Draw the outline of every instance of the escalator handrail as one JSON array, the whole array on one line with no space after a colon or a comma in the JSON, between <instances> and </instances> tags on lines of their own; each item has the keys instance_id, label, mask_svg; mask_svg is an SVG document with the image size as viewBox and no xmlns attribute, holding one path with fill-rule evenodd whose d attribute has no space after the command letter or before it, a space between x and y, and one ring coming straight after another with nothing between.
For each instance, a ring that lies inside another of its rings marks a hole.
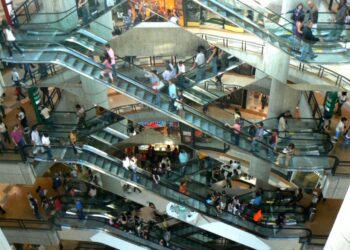
<instances>
[{"instance_id":1,"label":"escalator handrail","mask_svg":"<svg viewBox=\"0 0 350 250\"><path fill-rule=\"evenodd\" d=\"M119 165L118 160L115 160L114 157L108 156L105 152L98 150L97 150L90 146L85 145L81 148L91 153L94 153L109 160L109 159ZM307 228L303 228L286 226L281 230L285 229L294 230L302 230L308 233L306 237L309 238L312 234L311 230ZM97 167L105 171L102 167L96 165L84 160L80 159L76 159L75 162L85 165L90 166L92 165ZM203 214L203 213L210 217L214 216L212 215L214 214L208 214L208 212L204 212L186 204L184 204L184 206ZM244 222L249 222L249 224L254 224L255 226L257 225L260 227L273 230L273 227L270 227L266 225L256 224L250 221L246 221ZM245 226L247 230L257 234L263 237L266 237L266 235L259 232L253 231ZM174 191L174 192L178 192L178 190L174 190L173 188L169 186L161 180L160 183L166 187ZM167 197L167 199L174 201L172 202L183 204L180 200L173 199L172 197ZM222 221L225 223L229 222L228 221L222 218L216 216L215 218L218 220ZM149 179L149 181L152 181L150 176L146 175L145 176L143 172L142 175ZM183 194L184 196L188 196L189 198L194 199L193 196L190 196ZM125 177L115 176L119 178L125 179ZM142 186L144 186L138 183L135 183L137 185ZM132 182L132 180L127 179L128 182ZM198 202L202 203L203 205L203 201L199 200ZM37 156L35 159L39 159ZM144 188L148 189L148 186ZM223 213L227 213L225 210ZM122 166L119 167L123 168Z\"/></svg>"},{"instance_id":2,"label":"escalator handrail","mask_svg":"<svg viewBox=\"0 0 350 250\"><path fill-rule=\"evenodd\" d=\"M69 54L73 55L86 62L102 70L102 66L94 61L90 58L75 51L70 49L67 49L63 47L57 47L46 49L48 48L40 49L29 49L29 51L48 52L59 52L57 51L65 52ZM227 128L223 123L209 116L206 116L193 108L186 104L185 103L184 109L202 118L201 119L209 121L219 127L223 130L231 134L232 133L232 129ZM153 95L155 94L152 89L122 73L118 72L117 73L118 78L127 82L133 84L147 92ZM264 142L258 140L258 145L262 145L266 148L273 148ZM167 100L167 102L170 102L170 97L161 93L161 98ZM213 137L226 142L229 140L215 136L217 135L212 135ZM112 85L104 81L98 80L107 86L113 87ZM240 135L247 138L249 137L246 133L239 132ZM167 115L173 116L177 118L180 116L174 114L170 114L167 111ZM63 62L60 62L65 65L69 68L75 70L74 68L70 66ZM55 59L55 61L46 60L53 63L58 63ZM335 167L328 167L325 169L332 169ZM229 143L231 145L234 143L230 140ZM265 160L267 159L260 157L259 155L257 156ZM274 167L273 163L269 161ZM163 109L162 112L166 112ZM298 157L297 155L293 157ZM189 122L185 122L186 124ZM191 124L193 126L195 125Z\"/></svg>"}]
</instances>

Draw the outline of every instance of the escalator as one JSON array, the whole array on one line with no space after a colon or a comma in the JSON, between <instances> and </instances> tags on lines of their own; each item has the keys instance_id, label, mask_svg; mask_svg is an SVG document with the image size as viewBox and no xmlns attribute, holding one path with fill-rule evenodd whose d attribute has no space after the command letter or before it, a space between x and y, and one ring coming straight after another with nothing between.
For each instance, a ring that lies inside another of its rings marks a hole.
<instances>
[{"instance_id":1,"label":"escalator","mask_svg":"<svg viewBox=\"0 0 350 250\"><path fill-rule=\"evenodd\" d=\"M291 21L284 18L265 7L257 1L252 1L246 2L242 0L207 0L203 1L193 0L194 2L218 15L228 21L243 28L247 31L254 34L264 40L279 48L285 52L294 55L292 52L293 48L293 40L301 40L294 36L292 30L293 25ZM349 62L349 50L339 41L329 42L319 43L314 46L315 51L318 55L318 57L307 62L314 63L330 64L335 63L344 63ZM328 34L332 32L335 28L322 28L322 32ZM260 23L253 19L258 19L262 21L262 23ZM330 23L325 26L332 27ZM279 24L283 20L283 25Z\"/></svg>"},{"instance_id":2,"label":"escalator","mask_svg":"<svg viewBox=\"0 0 350 250\"><path fill-rule=\"evenodd\" d=\"M119 70L117 75L119 82L116 84L112 84L103 79L100 74L104 67L89 58L72 50L66 48L53 46L42 49L25 49L25 58L17 54L13 59L3 58L3 62L19 63L52 63L59 64L80 74L88 78L124 94L129 97L146 105L195 129L202 131L206 134L227 144L248 152L251 150L251 142L248 135L242 132L240 134L240 142L239 147L235 146L234 138L231 138L232 130L226 127L224 122L217 120L202 113L187 105L184 106L181 116L169 110L170 98L166 95L160 93L161 99L159 105L155 105L156 97L151 87L150 83L141 82L138 80L144 78L144 72L131 65L128 70L121 73ZM297 155L293 157L293 163L283 170L305 170L309 171L318 169L325 170L330 170L334 169L336 162L336 157L321 156L317 157L311 156L299 156ZM252 154L257 157L271 163L271 167L278 170L281 168L276 165L267 157L266 152L269 147L267 144L261 141L257 141L258 146L261 150ZM277 153L273 154L277 157Z\"/></svg>"},{"instance_id":3,"label":"escalator","mask_svg":"<svg viewBox=\"0 0 350 250\"><path fill-rule=\"evenodd\" d=\"M164 179L157 186L153 181L151 175L141 169L138 169L138 174L139 178L137 183L131 184L150 191L159 195L164 198L169 202L174 202L197 212L204 216L209 217L205 220L212 218L216 220L235 227L241 228L264 238L296 238L305 239L310 236L310 232L308 229L298 226L287 226L280 230L275 230L273 226L267 226L263 224L256 224L249 220L249 217L246 221L239 217L224 211L223 213L217 213L216 208L205 204L202 198L194 194L185 195L178 192L175 184ZM106 153L86 145L83 145L81 154L75 154L72 148L65 148L65 153L62 155L62 148L57 148L53 149L53 152L57 157L55 162L72 163L80 164L99 172L102 174L112 176L116 182L117 181L132 183L129 179L129 172L123 166L122 162L118 159L108 155ZM48 161L45 157L36 156L34 159L37 161ZM136 199L135 202L142 203L142 200ZM128 196L130 200L134 196Z\"/></svg>"}]
</instances>

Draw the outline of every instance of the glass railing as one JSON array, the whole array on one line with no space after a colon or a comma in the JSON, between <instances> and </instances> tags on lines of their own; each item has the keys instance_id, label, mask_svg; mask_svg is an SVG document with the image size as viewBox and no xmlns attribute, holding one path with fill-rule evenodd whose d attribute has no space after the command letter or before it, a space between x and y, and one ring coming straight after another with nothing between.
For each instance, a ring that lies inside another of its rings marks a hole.
<instances>
[{"instance_id":1,"label":"glass railing","mask_svg":"<svg viewBox=\"0 0 350 250\"><path fill-rule=\"evenodd\" d=\"M301 39L293 32L294 28L290 20L285 19L279 15L264 7L255 1L249 1L249 4L239 0L211 0L207 2L196 1L195 2L223 17L229 21L240 26L263 39L268 41L273 45L277 46L285 52L292 55L296 55L293 51L299 49ZM307 60L311 62L334 63L345 62L349 60L346 54L347 48L338 39L331 44L320 42L315 45L318 49L317 53L326 54L333 54L333 59L323 57ZM327 30L323 29L323 33L328 32L332 33L337 32L337 28L331 25ZM280 24L282 20L284 24Z\"/></svg>"},{"instance_id":2,"label":"glass railing","mask_svg":"<svg viewBox=\"0 0 350 250\"><path fill-rule=\"evenodd\" d=\"M297 64L291 62L290 67L296 68L297 70L302 72L306 72L311 75L320 79L322 79L328 83L337 87L341 87L345 89L350 89L350 79L332 70L321 65L315 65L311 68L305 66L305 64L301 62ZM258 55L264 55L265 51L265 46L262 44L252 42L233 38L228 37L224 37L216 35L203 33L196 33L201 37L207 41L211 43L216 44L224 48L234 48L239 50L257 54Z\"/></svg>"},{"instance_id":3,"label":"glass railing","mask_svg":"<svg viewBox=\"0 0 350 250\"><path fill-rule=\"evenodd\" d=\"M52 30L56 30L64 32L70 32L78 29L82 27L87 26L96 19L103 15L109 11L120 6L126 2L126 0L118 0L114 5L106 8L105 4L95 4L90 6L90 13L92 13L91 18L89 18L89 23L85 24L82 26L78 26L78 22L77 13L78 11L76 6L62 12L46 13L38 13L36 12L27 14L24 20L21 19L19 23L20 29L25 30ZM69 19L73 22L69 28L64 28L64 27Z\"/></svg>"},{"instance_id":4,"label":"glass railing","mask_svg":"<svg viewBox=\"0 0 350 250\"><path fill-rule=\"evenodd\" d=\"M249 220L249 217L246 221L239 217L224 211L224 212L218 214L215 207L209 206L206 205L201 197L197 197L195 194L187 195L178 192L177 187L173 184L161 179L158 185L153 182L152 176L148 173L138 168L138 174L139 178L137 183L133 183L137 186L141 186L164 197L173 202L177 203L201 213L217 219L222 222L243 228L262 237L275 238L287 238L292 237L307 238L312 234L309 230L302 227L294 226L293 227L287 226L279 230L275 230L274 226L269 226L257 224ZM66 153L61 161L76 162L80 164L86 164L95 168L101 169L102 172L105 172L123 180L130 182L129 177L129 171L124 168L121 161L108 155L103 152L88 146L84 145L81 154L75 155L72 149L66 148L67 149ZM34 158L39 161L46 161L45 157L42 159L38 156Z\"/></svg>"}]
</instances>

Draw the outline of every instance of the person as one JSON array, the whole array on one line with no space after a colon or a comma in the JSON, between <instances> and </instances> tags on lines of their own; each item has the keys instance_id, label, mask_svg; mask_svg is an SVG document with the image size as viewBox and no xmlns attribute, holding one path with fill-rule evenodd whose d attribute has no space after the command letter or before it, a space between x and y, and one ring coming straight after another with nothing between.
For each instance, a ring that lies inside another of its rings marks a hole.
<instances>
[{"instance_id":1,"label":"person","mask_svg":"<svg viewBox=\"0 0 350 250\"><path fill-rule=\"evenodd\" d=\"M166 61L166 68L164 72L162 73L162 77L164 81L168 83L170 86L170 82L173 81L174 78L175 80L176 74L175 70L172 64L168 61Z\"/></svg>"},{"instance_id":2,"label":"person","mask_svg":"<svg viewBox=\"0 0 350 250\"><path fill-rule=\"evenodd\" d=\"M284 156L285 158L285 164L284 162L285 167L288 167L292 158L292 157L295 153L295 145L292 143L290 143L287 148L283 149L282 153L279 153L278 157L277 158L275 163L276 165L280 165L280 161Z\"/></svg>"},{"instance_id":3,"label":"person","mask_svg":"<svg viewBox=\"0 0 350 250\"><path fill-rule=\"evenodd\" d=\"M263 213L262 209L259 209L253 216L253 221L257 223L260 223L262 221L263 217Z\"/></svg>"},{"instance_id":4,"label":"person","mask_svg":"<svg viewBox=\"0 0 350 250\"><path fill-rule=\"evenodd\" d=\"M12 70L11 74L11 78L14 84L15 87L20 86L20 78L18 73L16 67L13 67Z\"/></svg>"},{"instance_id":5,"label":"person","mask_svg":"<svg viewBox=\"0 0 350 250\"><path fill-rule=\"evenodd\" d=\"M23 65L24 71L24 75L22 79L23 84L26 81L28 73L31 80L32 78L33 80L33 75L31 70L30 65L29 63L24 63Z\"/></svg>"},{"instance_id":6,"label":"person","mask_svg":"<svg viewBox=\"0 0 350 250\"><path fill-rule=\"evenodd\" d=\"M307 24L308 25L304 25L303 30L302 40L301 55L299 59L302 61L305 61L308 57L311 59L313 59L317 57L318 56L314 54L312 47L312 45L319 41L320 41L320 39L314 36L312 32L312 26L313 24L311 20L309 20Z\"/></svg>"},{"instance_id":7,"label":"person","mask_svg":"<svg viewBox=\"0 0 350 250\"><path fill-rule=\"evenodd\" d=\"M300 43L303 36L304 23L304 19L305 17L306 16L302 15L300 16L299 16L295 25L295 29L293 35L294 42L293 43L293 49L296 51L298 51L300 47Z\"/></svg>"},{"instance_id":8,"label":"person","mask_svg":"<svg viewBox=\"0 0 350 250\"><path fill-rule=\"evenodd\" d=\"M257 191L255 195L255 197L256 198L252 199L251 204L258 207L261 205L262 201L262 195L260 191Z\"/></svg>"},{"instance_id":9,"label":"person","mask_svg":"<svg viewBox=\"0 0 350 250\"><path fill-rule=\"evenodd\" d=\"M79 198L76 202L75 206L77 213L78 217L80 220L84 219L83 205L81 201L80 200Z\"/></svg>"},{"instance_id":10,"label":"person","mask_svg":"<svg viewBox=\"0 0 350 250\"><path fill-rule=\"evenodd\" d=\"M11 133L10 134L12 141L19 151L20 154L22 158L22 160L25 160L26 158L25 153L25 149L26 143L24 139L23 134L18 125L19 124L17 124L13 126L13 129Z\"/></svg>"},{"instance_id":11,"label":"person","mask_svg":"<svg viewBox=\"0 0 350 250\"><path fill-rule=\"evenodd\" d=\"M232 168L233 164L232 165L233 161L231 160L229 164L230 165L224 164L222 164L220 168L220 170L223 174L225 178L226 186L225 184L224 188L232 188L231 180L234 174L234 168Z\"/></svg>"},{"instance_id":12,"label":"person","mask_svg":"<svg viewBox=\"0 0 350 250\"><path fill-rule=\"evenodd\" d=\"M346 91L342 91L338 96L338 105L337 109L335 113L340 116L341 116L342 112L342 107L347 100L347 93Z\"/></svg>"},{"instance_id":13,"label":"person","mask_svg":"<svg viewBox=\"0 0 350 250\"><path fill-rule=\"evenodd\" d=\"M183 177L186 173L186 164L188 163L189 159L188 153L183 149L182 148L179 154L179 162L181 165L181 173Z\"/></svg>"},{"instance_id":14,"label":"person","mask_svg":"<svg viewBox=\"0 0 350 250\"><path fill-rule=\"evenodd\" d=\"M212 46L212 52L208 59L206 63L208 64L210 63L212 69L212 73L215 77L217 75L218 71L218 67L217 63L219 54L219 48L215 46Z\"/></svg>"},{"instance_id":15,"label":"person","mask_svg":"<svg viewBox=\"0 0 350 250\"><path fill-rule=\"evenodd\" d=\"M3 119L7 118L6 117L6 115L4 105L4 95L2 96L0 96L0 109L2 116Z\"/></svg>"},{"instance_id":16,"label":"person","mask_svg":"<svg viewBox=\"0 0 350 250\"><path fill-rule=\"evenodd\" d=\"M77 137L76 130L73 130L69 133L68 138L70 143L72 147L75 154L78 154L78 151L76 147L77 147Z\"/></svg>"},{"instance_id":17,"label":"person","mask_svg":"<svg viewBox=\"0 0 350 250\"><path fill-rule=\"evenodd\" d=\"M191 69L192 70L196 68L197 68L197 70L195 80L197 82L199 82L204 79L205 75L205 66L204 68L205 62L205 55L204 55L202 46L200 46L197 50L197 54L195 60L195 61Z\"/></svg>"},{"instance_id":18,"label":"person","mask_svg":"<svg viewBox=\"0 0 350 250\"><path fill-rule=\"evenodd\" d=\"M40 135L38 129L36 125L35 124L32 128L31 135L31 139L33 146L33 154L35 155L39 152L37 151L41 151L41 153L44 153L45 151L44 146L43 148L42 143Z\"/></svg>"},{"instance_id":19,"label":"person","mask_svg":"<svg viewBox=\"0 0 350 250\"><path fill-rule=\"evenodd\" d=\"M341 143L341 147L343 150L346 146L349 150L350 146L350 128L346 128L348 129L344 132L344 140L342 144Z\"/></svg>"},{"instance_id":20,"label":"person","mask_svg":"<svg viewBox=\"0 0 350 250\"><path fill-rule=\"evenodd\" d=\"M125 169L129 170L131 164L130 161L130 157L129 159L128 155L125 155L124 159L122 160L122 164Z\"/></svg>"},{"instance_id":21,"label":"person","mask_svg":"<svg viewBox=\"0 0 350 250\"><path fill-rule=\"evenodd\" d=\"M51 111L48 107L44 106L41 106L41 108L40 115L42 116L44 123L48 123L50 118L50 111Z\"/></svg>"},{"instance_id":22,"label":"person","mask_svg":"<svg viewBox=\"0 0 350 250\"><path fill-rule=\"evenodd\" d=\"M39 220L41 219L41 216L39 211L39 207L37 201L32 197L28 199L30 200L29 201L31 206L33 210L33 212L36 218Z\"/></svg>"},{"instance_id":23,"label":"person","mask_svg":"<svg viewBox=\"0 0 350 250\"><path fill-rule=\"evenodd\" d=\"M50 96L49 89L48 87L40 87L40 89L43 95L42 97L43 99L42 98L42 103L43 105L47 105L46 101L47 102L51 102Z\"/></svg>"},{"instance_id":24,"label":"person","mask_svg":"<svg viewBox=\"0 0 350 250\"><path fill-rule=\"evenodd\" d=\"M11 143L11 140L9 135L7 126L6 125L2 119L0 117L0 132L2 136L4 141L8 143Z\"/></svg>"},{"instance_id":25,"label":"person","mask_svg":"<svg viewBox=\"0 0 350 250\"><path fill-rule=\"evenodd\" d=\"M153 181L157 184L159 183L160 179L160 178L158 170L157 165L154 165L152 169L152 175Z\"/></svg>"},{"instance_id":26,"label":"person","mask_svg":"<svg viewBox=\"0 0 350 250\"><path fill-rule=\"evenodd\" d=\"M50 140L49 136L46 132L44 133L43 134L41 139L43 147L47 154L48 160L51 160L53 157L51 149Z\"/></svg>"},{"instance_id":27,"label":"person","mask_svg":"<svg viewBox=\"0 0 350 250\"><path fill-rule=\"evenodd\" d=\"M183 194L188 194L187 191L187 183L185 181L181 181L180 184L179 188L179 192Z\"/></svg>"},{"instance_id":28,"label":"person","mask_svg":"<svg viewBox=\"0 0 350 250\"><path fill-rule=\"evenodd\" d=\"M83 21L83 25L87 25L89 21L89 5L88 0L79 0L78 5L78 9L80 9L82 14Z\"/></svg>"},{"instance_id":29,"label":"person","mask_svg":"<svg viewBox=\"0 0 350 250\"><path fill-rule=\"evenodd\" d=\"M169 20L169 22L171 22L178 25L179 23L179 18L176 13L173 13Z\"/></svg>"},{"instance_id":30,"label":"person","mask_svg":"<svg viewBox=\"0 0 350 250\"><path fill-rule=\"evenodd\" d=\"M231 140L235 142L233 143L237 146L239 146L240 136L241 125L238 119L236 119L233 125L231 125L227 123L224 125L230 127L232 130L232 134L231 132L232 138Z\"/></svg>"},{"instance_id":31,"label":"person","mask_svg":"<svg viewBox=\"0 0 350 250\"><path fill-rule=\"evenodd\" d=\"M13 46L23 57L25 56L23 52L19 47L16 42L16 38L14 34L13 33L11 26L5 21L3 19L2 23L3 31L7 43L7 47L10 59L13 59L13 55L12 48Z\"/></svg>"},{"instance_id":32,"label":"person","mask_svg":"<svg viewBox=\"0 0 350 250\"><path fill-rule=\"evenodd\" d=\"M256 133L257 129L256 130L256 126L255 124L251 124L248 129L248 139L252 141Z\"/></svg>"},{"instance_id":33,"label":"person","mask_svg":"<svg viewBox=\"0 0 350 250\"><path fill-rule=\"evenodd\" d=\"M261 108L263 112L265 108L266 107L268 102L267 97L265 94L262 94L261 99Z\"/></svg>"},{"instance_id":34,"label":"person","mask_svg":"<svg viewBox=\"0 0 350 250\"><path fill-rule=\"evenodd\" d=\"M276 221L276 223L281 230L283 226L284 225L286 217L284 213L282 212L278 214Z\"/></svg>"},{"instance_id":35,"label":"person","mask_svg":"<svg viewBox=\"0 0 350 250\"><path fill-rule=\"evenodd\" d=\"M134 155L130 160L130 166L129 168L131 172L131 179L133 182L137 182L139 178L137 170L137 159Z\"/></svg>"},{"instance_id":36,"label":"person","mask_svg":"<svg viewBox=\"0 0 350 250\"><path fill-rule=\"evenodd\" d=\"M332 29L327 40L332 41L336 41L340 39L342 33L344 28L345 20L347 13L347 1L345 0L340 0L338 7L336 11L335 24L335 28Z\"/></svg>"},{"instance_id":37,"label":"person","mask_svg":"<svg viewBox=\"0 0 350 250\"><path fill-rule=\"evenodd\" d=\"M177 110L179 115L182 117L184 116L184 99L185 99L183 94L183 90L178 90L177 93L177 97L174 103L174 105L176 109Z\"/></svg>"},{"instance_id":38,"label":"person","mask_svg":"<svg viewBox=\"0 0 350 250\"><path fill-rule=\"evenodd\" d=\"M174 111L176 109L175 105L174 105L177 98L177 92L176 85L171 81L169 82L168 93L171 100L169 105L169 109L170 111Z\"/></svg>"},{"instance_id":39,"label":"person","mask_svg":"<svg viewBox=\"0 0 350 250\"><path fill-rule=\"evenodd\" d=\"M76 104L75 106L76 110L77 120L77 127L80 128L84 127L85 128L87 127L86 120L86 113L84 109L80 104Z\"/></svg>"},{"instance_id":40,"label":"person","mask_svg":"<svg viewBox=\"0 0 350 250\"><path fill-rule=\"evenodd\" d=\"M90 189L89 190L88 194L90 198L90 201L94 201L97 194L97 190L95 186L91 185Z\"/></svg>"},{"instance_id":41,"label":"person","mask_svg":"<svg viewBox=\"0 0 350 250\"><path fill-rule=\"evenodd\" d=\"M158 106L160 106L161 102L161 96L160 91L163 86L160 85L162 85L159 76L158 78L158 74L157 70L151 70L151 72L145 72L145 77L149 79L152 86L153 91L156 96L155 100L155 104Z\"/></svg>"},{"instance_id":42,"label":"person","mask_svg":"<svg viewBox=\"0 0 350 250\"><path fill-rule=\"evenodd\" d=\"M336 128L335 131L335 136L333 137L333 141L334 143L337 142L341 134L345 132L345 127L346 129L345 121L346 123L347 119L346 117L342 117L338 123Z\"/></svg>"},{"instance_id":43,"label":"person","mask_svg":"<svg viewBox=\"0 0 350 250\"><path fill-rule=\"evenodd\" d=\"M318 15L318 9L316 5L313 0L309 0L307 3L308 7L308 10L306 12L308 16L308 21L311 21L312 25L312 28L316 30L316 34L317 33L317 29Z\"/></svg>"},{"instance_id":44,"label":"person","mask_svg":"<svg viewBox=\"0 0 350 250\"><path fill-rule=\"evenodd\" d=\"M262 141L264 133L264 129L263 126L264 126L263 122L259 122L257 125L255 136L253 138L251 144L251 151L254 152L259 152L260 150L259 142L257 141Z\"/></svg>"},{"instance_id":45,"label":"person","mask_svg":"<svg viewBox=\"0 0 350 250\"><path fill-rule=\"evenodd\" d=\"M177 75L176 73L177 84L178 86L183 88L185 87L185 83L186 79L184 75L186 72L186 67L184 63L180 60L177 65Z\"/></svg>"},{"instance_id":46,"label":"person","mask_svg":"<svg viewBox=\"0 0 350 250\"><path fill-rule=\"evenodd\" d=\"M267 156L269 159L273 159L274 157L274 152L276 151L278 139L278 131L279 130L275 129L273 130L268 142L269 146L267 154Z\"/></svg>"},{"instance_id":47,"label":"person","mask_svg":"<svg viewBox=\"0 0 350 250\"><path fill-rule=\"evenodd\" d=\"M57 193L58 191L58 190L61 186L62 185L62 181L60 175L57 173L55 173L53 179L52 185L53 191L54 189Z\"/></svg>"},{"instance_id":48,"label":"person","mask_svg":"<svg viewBox=\"0 0 350 250\"><path fill-rule=\"evenodd\" d=\"M110 63L112 70L112 81L117 78L116 63L116 59L115 54L113 48L109 45L111 44L106 44L105 46L106 52L108 55L110 59Z\"/></svg>"},{"instance_id":49,"label":"person","mask_svg":"<svg viewBox=\"0 0 350 250\"><path fill-rule=\"evenodd\" d=\"M36 190L36 192L39 196L41 204L46 198L47 200L47 189L42 188L40 185L39 185Z\"/></svg>"},{"instance_id":50,"label":"person","mask_svg":"<svg viewBox=\"0 0 350 250\"><path fill-rule=\"evenodd\" d=\"M20 122L23 128L24 129L28 127L28 124L25 111L23 107L18 107L17 109L18 111L16 116L17 118Z\"/></svg>"},{"instance_id":51,"label":"person","mask_svg":"<svg viewBox=\"0 0 350 250\"><path fill-rule=\"evenodd\" d=\"M285 114L286 113L282 113L279 118L278 121L278 132L281 137L286 138L287 136L287 118Z\"/></svg>"},{"instance_id":52,"label":"person","mask_svg":"<svg viewBox=\"0 0 350 250\"><path fill-rule=\"evenodd\" d=\"M2 215L6 213L6 211L2 208L4 207L0 206L0 212Z\"/></svg>"},{"instance_id":53,"label":"person","mask_svg":"<svg viewBox=\"0 0 350 250\"><path fill-rule=\"evenodd\" d=\"M114 80L112 70L112 64L111 64L112 62L110 56L107 54L106 54L103 60L104 68L101 72L100 74L103 78L104 77L107 75L109 76L110 82L112 82L112 84Z\"/></svg>"},{"instance_id":54,"label":"person","mask_svg":"<svg viewBox=\"0 0 350 250\"><path fill-rule=\"evenodd\" d=\"M298 20L300 16L305 16L304 9L304 5L301 3L299 3L294 10L293 10L286 13L291 13L292 11L292 14L291 18L295 25Z\"/></svg>"}]
</instances>

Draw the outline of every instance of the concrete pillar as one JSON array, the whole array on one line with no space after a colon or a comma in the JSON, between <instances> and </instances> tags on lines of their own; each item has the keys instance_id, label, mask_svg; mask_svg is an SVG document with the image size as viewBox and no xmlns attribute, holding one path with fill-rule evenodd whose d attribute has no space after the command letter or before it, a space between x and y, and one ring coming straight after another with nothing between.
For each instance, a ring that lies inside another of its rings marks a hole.
<instances>
[{"instance_id":1,"label":"concrete pillar","mask_svg":"<svg viewBox=\"0 0 350 250\"><path fill-rule=\"evenodd\" d=\"M92 105L97 105L102 107L106 109L109 109L108 95L108 88L101 84L83 76L81 76L82 87L82 91L81 96L78 97L79 101L78 102L87 108L94 106Z\"/></svg>"},{"instance_id":2,"label":"concrete pillar","mask_svg":"<svg viewBox=\"0 0 350 250\"><path fill-rule=\"evenodd\" d=\"M112 39L113 24L112 15L112 11L110 11L100 17L90 24L90 31L96 35L108 41Z\"/></svg>"},{"instance_id":3,"label":"concrete pillar","mask_svg":"<svg viewBox=\"0 0 350 250\"><path fill-rule=\"evenodd\" d=\"M0 228L0 249L6 250L10 250L12 249L9 244L9 243L2 230Z\"/></svg>"},{"instance_id":4,"label":"concrete pillar","mask_svg":"<svg viewBox=\"0 0 350 250\"><path fill-rule=\"evenodd\" d=\"M42 13L58 13L56 14L40 15L36 18L34 22L52 22L62 19L60 18L64 18L64 20L62 20L53 26L55 28L65 29L64 30L70 29L78 25L78 17L77 10L71 9L77 6L76 5L75 1L60 0L56 0L54 1L42 1ZM39 20L38 18L42 18L44 20Z\"/></svg>"},{"instance_id":5,"label":"concrete pillar","mask_svg":"<svg viewBox=\"0 0 350 250\"><path fill-rule=\"evenodd\" d=\"M269 44L265 44L264 52L263 63L261 70L262 71L263 71L268 75L281 82L286 83L287 81L290 62L290 55L277 48Z\"/></svg>"},{"instance_id":6,"label":"concrete pillar","mask_svg":"<svg viewBox=\"0 0 350 250\"><path fill-rule=\"evenodd\" d=\"M268 183L268 182L270 175L271 167L271 163L270 163L252 155L250 157L249 176L250 175L258 179L259 181L259 183Z\"/></svg>"},{"instance_id":7,"label":"concrete pillar","mask_svg":"<svg viewBox=\"0 0 350 250\"><path fill-rule=\"evenodd\" d=\"M290 111L293 116L295 116L298 105L299 105L300 95L299 91L295 90L291 88L286 84L282 83L275 79L272 79L270 92L269 99L269 107L268 118L276 117L281 114L281 113L286 111Z\"/></svg>"},{"instance_id":8,"label":"concrete pillar","mask_svg":"<svg viewBox=\"0 0 350 250\"><path fill-rule=\"evenodd\" d=\"M347 193L341 207L339 211L336 219L333 225L333 227L330 233L324 249L330 250L333 249L349 249L350 235L350 229L349 225L350 219L348 209L349 211L350 203L350 189L348 189Z\"/></svg>"}]
</instances>

